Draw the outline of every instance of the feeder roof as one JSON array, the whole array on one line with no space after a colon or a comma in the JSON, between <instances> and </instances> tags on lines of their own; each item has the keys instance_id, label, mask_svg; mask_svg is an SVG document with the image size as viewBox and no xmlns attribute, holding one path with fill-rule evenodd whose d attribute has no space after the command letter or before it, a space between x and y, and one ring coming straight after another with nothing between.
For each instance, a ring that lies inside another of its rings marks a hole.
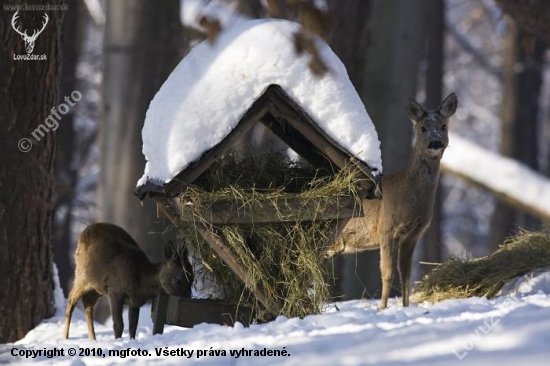
<instances>
[{"instance_id":1,"label":"feeder roof","mask_svg":"<svg viewBox=\"0 0 550 366\"><path fill-rule=\"evenodd\" d=\"M147 161L144 174L137 184L139 190L146 185L163 186L221 142L232 132L256 100L273 84L278 85L338 147L369 167L375 173L381 172L381 155L376 131L366 110L350 81L343 64L324 41L317 37L315 41L323 60L330 70L322 76L314 75L309 68L310 55L306 53L296 54L293 35L301 28L298 24L283 20L253 20L240 22L221 33L213 45L206 42L200 43L181 61L156 94L148 109L142 133L143 141L143 152Z\"/></svg>"}]
</instances>

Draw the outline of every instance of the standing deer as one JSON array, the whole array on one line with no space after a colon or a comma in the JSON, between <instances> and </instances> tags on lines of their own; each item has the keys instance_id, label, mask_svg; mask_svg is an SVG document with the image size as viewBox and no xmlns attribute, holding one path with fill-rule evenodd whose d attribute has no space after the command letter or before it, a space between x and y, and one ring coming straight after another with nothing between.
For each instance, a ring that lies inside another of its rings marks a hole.
<instances>
[{"instance_id":1,"label":"standing deer","mask_svg":"<svg viewBox=\"0 0 550 366\"><path fill-rule=\"evenodd\" d=\"M429 225L431 220L440 171L440 161L448 144L447 125L450 117L455 113L457 106L457 96L453 93L446 97L437 109L426 111L412 98L407 99L405 110L408 117L413 122L415 142L411 160L405 169L382 177L383 200L363 200L364 217L351 219L333 246L327 252L328 256L339 253L349 253L380 248L381 252L380 266L382 281L382 292L380 308L386 308L393 279L393 267L397 259L403 298L403 306L409 306L409 286L413 252L418 240Z\"/></svg>"},{"instance_id":2,"label":"standing deer","mask_svg":"<svg viewBox=\"0 0 550 366\"><path fill-rule=\"evenodd\" d=\"M171 244L165 246L165 262L161 264L151 264L131 236L124 230L118 226L106 223L97 223L88 226L79 236L75 258L76 265L74 283L69 295L65 318L64 338L68 338L72 313L80 297L84 305L89 339L96 340L93 322L93 312L94 306L99 298L104 295L108 295L113 322L115 338L121 338L124 327L122 317L123 303L129 304L129 331L131 339L135 339L136 330L139 316L139 308L147 301L163 291L171 295L184 296L190 296L192 280L192 268L187 259L186 251L180 256L173 251Z\"/></svg>"}]
</instances>

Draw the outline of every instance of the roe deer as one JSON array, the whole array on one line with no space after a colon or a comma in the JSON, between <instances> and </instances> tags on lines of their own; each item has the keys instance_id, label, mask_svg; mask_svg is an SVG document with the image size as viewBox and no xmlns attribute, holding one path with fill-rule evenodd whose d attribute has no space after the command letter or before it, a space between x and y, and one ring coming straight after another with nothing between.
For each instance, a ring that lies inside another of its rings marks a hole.
<instances>
[{"instance_id":1,"label":"roe deer","mask_svg":"<svg viewBox=\"0 0 550 366\"><path fill-rule=\"evenodd\" d=\"M83 301L88 329L88 338L95 340L95 332L93 322L93 313L94 305L101 296L108 295L113 323L115 338L121 338L123 330L122 309L125 302L129 305L129 333L131 339L135 339L140 307L147 301L163 291L171 295L190 296L192 280L192 269L185 252L182 256L177 255L170 244L165 245L165 262L161 264L151 264L131 236L124 230L118 226L106 223L97 223L88 226L79 236L75 258L76 265L74 283L69 295L65 318L64 339L68 338L72 313L79 299Z\"/></svg>"},{"instance_id":2,"label":"roe deer","mask_svg":"<svg viewBox=\"0 0 550 366\"><path fill-rule=\"evenodd\" d=\"M383 200L363 200L364 217L351 219L333 246L329 248L327 254L348 253L381 248L380 266L382 281L382 291L380 308L386 308L393 279L393 267L397 258L403 297L403 306L409 306L409 287L412 256L416 243L431 221L436 190L439 178L440 160L448 143L448 134L447 129L448 119L455 113L457 106L457 96L452 92L436 110L425 111L414 99L408 97L405 108L406 114L413 121L415 142L412 156L408 165L404 170L382 177L381 183L383 192Z\"/></svg>"}]
</instances>

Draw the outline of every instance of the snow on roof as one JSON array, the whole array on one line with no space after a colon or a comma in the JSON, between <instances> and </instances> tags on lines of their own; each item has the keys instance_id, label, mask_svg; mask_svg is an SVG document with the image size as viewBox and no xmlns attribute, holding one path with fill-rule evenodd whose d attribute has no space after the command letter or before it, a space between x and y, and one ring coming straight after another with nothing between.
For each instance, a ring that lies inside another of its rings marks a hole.
<instances>
[{"instance_id":1,"label":"snow on roof","mask_svg":"<svg viewBox=\"0 0 550 366\"><path fill-rule=\"evenodd\" d=\"M159 90L150 104L142 133L143 141L143 152L147 161L143 177L138 182L138 187L150 181L167 183L191 163L199 159L203 153L217 145L232 131L246 111L270 84L278 84L310 115L327 134L350 153L373 168L381 169L381 156L377 134L361 100L352 85L343 64L324 41L316 40L322 58L331 71L321 77L314 75L307 66L311 58L306 54L296 55L292 36L301 28L298 24L283 20L244 20L221 32L214 45L204 42L199 44L182 60Z\"/></svg>"}]
</instances>

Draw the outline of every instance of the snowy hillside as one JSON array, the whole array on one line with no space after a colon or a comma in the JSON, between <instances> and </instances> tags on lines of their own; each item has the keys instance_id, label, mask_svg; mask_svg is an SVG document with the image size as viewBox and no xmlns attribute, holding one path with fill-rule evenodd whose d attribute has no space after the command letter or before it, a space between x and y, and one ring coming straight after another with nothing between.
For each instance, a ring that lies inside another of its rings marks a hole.
<instances>
[{"instance_id":1,"label":"snowy hillside","mask_svg":"<svg viewBox=\"0 0 550 366\"><path fill-rule=\"evenodd\" d=\"M122 340L114 340L111 326L96 325L97 342L88 340L83 313L75 311L69 340L62 340L64 304L53 318L45 321L17 343L0 346L0 364L43 364L76 365L136 364L267 365L394 365L398 364L425 365L516 365L526 362L530 365L547 365L550 355L550 272L541 272L530 278L511 281L506 291L507 295L493 300L478 298L445 301L434 305L426 303L404 308L399 305L400 301L392 299L389 309L377 311L377 301L352 301L330 304L323 315L309 316L303 319L280 317L273 322L248 328L239 325L232 327L202 324L190 329L167 326L163 335L152 336L147 309L142 309L137 340L130 341L126 330ZM149 356L78 356L79 348L108 355L109 351L129 352L147 351ZM63 348L65 355L48 358L42 355L32 359L11 355ZM253 352L267 352L271 350L287 356L254 356ZM175 356L157 356L157 352L173 352ZM77 356L66 355L70 348L77 349ZM252 355L244 356L243 350L252 350ZM227 355L209 356L215 352ZM240 356L229 354L239 350Z\"/></svg>"}]
</instances>

